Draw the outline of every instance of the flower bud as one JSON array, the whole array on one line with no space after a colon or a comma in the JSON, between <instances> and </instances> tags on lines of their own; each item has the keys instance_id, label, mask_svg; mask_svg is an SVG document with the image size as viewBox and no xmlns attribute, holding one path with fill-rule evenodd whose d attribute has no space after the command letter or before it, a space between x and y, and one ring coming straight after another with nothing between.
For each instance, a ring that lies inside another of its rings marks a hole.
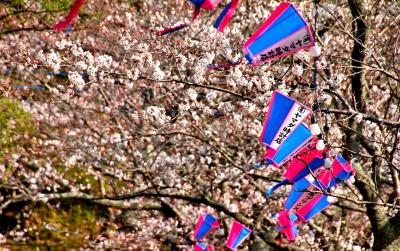
<instances>
[{"instance_id":1,"label":"flower bud","mask_svg":"<svg viewBox=\"0 0 400 251\"><path fill-rule=\"evenodd\" d=\"M319 139L316 145L316 149L319 151L323 151L325 147L324 141L320 139L320 141Z\"/></svg>"},{"instance_id":2,"label":"flower bud","mask_svg":"<svg viewBox=\"0 0 400 251\"><path fill-rule=\"evenodd\" d=\"M325 158L324 161L324 167L326 168L330 168L332 165L332 160L328 158Z\"/></svg>"},{"instance_id":3,"label":"flower bud","mask_svg":"<svg viewBox=\"0 0 400 251\"><path fill-rule=\"evenodd\" d=\"M321 134L321 130L318 124L311 124L310 127L310 129L313 135L316 136Z\"/></svg>"},{"instance_id":4,"label":"flower bud","mask_svg":"<svg viewBox=\"0 0 400 251\"><path fill-rule=\"evenodd\" d=\"M355 182L355 178L353 174L351 177L350 175L350 179L349 177L348 181L350 184L354 184Z\"/></svg>"},{"instance_id":5,"label":"flower bud","mask_svg":"<svg viewBox=\"0 0 400 251\"><path fill-rule=\"evenodd\" d=\"M321 48L319 47L317 43L315 43L315 45L309 49L310 54L312 57L316 57L320 56L321 52Z\"/></svg>"},{"instance_id":6,"label":"flower bud","mask_svg":"<svg viewBox=\"0 0 400 251\"><path fill-rule=\"evenodd\" d=\"M327 199L327 200L329 203L333 203L336 202L336 198L332 196L328 196Z\"/></svg>"}]
</instances>

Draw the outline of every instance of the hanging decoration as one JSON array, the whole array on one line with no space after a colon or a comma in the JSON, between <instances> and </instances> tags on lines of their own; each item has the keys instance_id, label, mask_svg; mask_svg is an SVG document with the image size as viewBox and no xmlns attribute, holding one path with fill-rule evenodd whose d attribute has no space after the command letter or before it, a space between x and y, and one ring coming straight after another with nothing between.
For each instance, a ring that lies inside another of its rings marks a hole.
<instances>
[{"instance_id":1,"label":"hanging decoration","mask_svg":"<svg viewBox=\"0 0 400 251\"><path fill-rule=\"evenodd\" d=\"M313 57L318 57L320 53L320 49L315 42L310 26L304 19L292 3L283 2L272 12L270 16L253 34L245 43L242 48L244 56L250 64L254 66L289 55L304 49L310 49L310 52ZM209 65L208 70L222 69L226 69L237 65L241 63L242 59L241 57L237 62L232 62L225 64Z\"/></svg>"},{"instance_id":2,"label":"hanging decoration","mask_svg":"<svg viewBox=\"0 0 400 251\"><path fill-rule=\"evenodd\" d=\"M58 32L66 29L69 27L71 23L79 13L80 9L84 3L86 1L84 0L75 0L75 1L70 10L68 14L64 19L64 20L58 23L53 27L54 31Z\"/></svg>"},{"instance_id":3,"label":"hanging decoration","mask_svg":"<svg viewBox=\"0 0 400 251\"><path fill-rule=\"evenodd\" d=\"M306 222L337 200L330 194L340 183L351 178L355 172L351 165L340 155L336 155L333 161L330 159L329 150L325 145L323 136L317 122L316 115L312 115L312 124L309 128L305 121L311 113L311 109L278 91L273 92L260 140L268 148L264 157L264 166L269 165L280 167L291 160L284 173L285 179L270 188L265 194L269 196L282 185L292 184L292 188L284 205L284 210L274 216L279 224L277 229L291 241L295 240L298 234L298 229L297 225L299 221ZM254 66L286 56L291 55L301 50L309 49L311 56L318 57L321 51L315 41L316 34L302 16L293 4L284 1L275 9L267 19L250 37L242 47L243 57L236 61L218 65L209 65L208 69L226 69L240 64L244 58ZM229 249L235 250L253 231L234 219L226 244ZM194 238L199 241L212 231L219 227L218 221L209 214L203 214L196 225ZM239 0L232 0L224 9L213 26L222 33L238 7ZM195 5L192 21L198 17L201 10L214 10L222 0L189 0ZM165 35L179 30L189 26L189 24L183 24L161 31L159 35ZM194 250L213 250L213 247L198 241ZM312 90L317 90L317 76L316 61L314 62ZM315 111L321 109L317 103L314 109Z\"/></svg>"},{"instance_id":4,"label":"hanging decoration","mask_svg":"<svg viewBox=\"0 0 400 251\"><path fill-rule=\"evenodd\" d=\"M285 210L277 214L276 218L280 226L278 230L285 235L288 240L291 241L295 239L297 235L297 224L298 220L305 222L309 221L310 219L336 201L335 197L329 195L330 192L334 190L336 186L342 182L351 178L355 173L355 171L351 165L340 155L336 155L331 166L327 169L323 164L317 169L303 178L295 182L291 191L285 204Z\"/></svg>"},{"instance_id":5,"label":"hanging decoration","mask_svg":"<svg viewBox=\"0 0 400 251\"><path fill-rule=\"evenodd\" d=\"M280 212L272 218L276 219L280 226L276 228L279 232L284 234L289 241L292 241L296 239L298 233L297 226L298 218L295 214L291 213L287 210L283 210L285 211Z\"/></svg>"},{"instance_id":6,"label":"hanging decoration","mask_svg":"<svg viewBox=\"0 0 400 251\"><path fill-rule=\"evenodd\" d=\"M303 178L311 172L309 171L314 171L325 165L325 163L327 160L328 148L324 147L323 150L318 150L316 147L319 140L317 137L314 137L311 142L300 151L291 161L289 165L284 174L284 176L286 179L278 183L272 187L266 192L266 196L268 197L278 188L283 185L296 182Z\"/></svg>"},{"instance_id":7,"label":"hanging decoration","mask_svg":"<svg viewBox=\"0 0 400 251\"><path fill-rule=\"evenodd\" d=\"M194 237L195 241L200 241L207 235L219 228L219 224L216 218L215 218L210 214L201 214L195 226Z\"/></svg>"},{"instance_id":8,"label":"hanging decoration","mask_svg":"<svg viewBox=\"0 0 400 251\"><path fill-rule=\"evenodd\" d=\"M300 50L312 47L315 43L310 27L295 7L290 3L284 2L279 5L272 13L271 15L261 26L248 40L244 45L242 49L245 55L245 57L251 64L255 65L279 58L288 55L292 54Z\"/></svg>"},{"instance_id":9,"label":"hanging decoration","mask_svg":"<svg viewBox=\"0 0 400 251\"><path fill-rule=\"evenodd\" d=\"M216 21L214 26L219 32L223 32L225 27L229 22L235 12L239 2L239 0L232 0L225 8L219 16ZM215 9L222 0L188 0L196 7L192 15L192 21L196 20L200 13L201 9L209 11ZM190 26L190 24L181 24L176 26L159 31L159 35L163 36L180 30Z\"/></svg>"},{"instance_id":10,"label":"hanging decoration","mask_svg":"<svg viewBox=\"0 0 400 251\"><path fill-rule=\"evenodd\" d=\"M271 147L268 148L264 158L267 163L272 165L276 167L280 167L287 161L290 159L312 139L312 135L310 129L303 123L296 127L290 135L280 141L278 141L277 148L275 149Z\"/></svg>"},{"instance_id":11,"label":"hanging decoration","mask_svg":"<svg viewBox=\"0 0 400 251\"><path fill-rule=\"evenodd\" d=\"M295 240L297 235L297 227L298 221L306 222L333 203L336 203L336 198L330 194L343 181L351 179L354 175L355 171L351 165L340 155L336 155L333 161L330 159L329 150L325 145L321 131L313 114L311 129L308 128L304 121L312 111L296 101L275 90L272 96L260 140L263 144L267 146L267 152L264 158L267 164L279 167L283 165L286 161L291 160L284 173L285 179L268 189L266 193L267 197L271 195L276 189L283 185L289 184L293 184L291 191L284 205L284 210L277 214L275 217L279 225L277 229L280 233L284 234L289 241Z\"/></svg>"},{"instance_id":12,"label":"hanging decoration","mask_svg":"<svg viewBox=\"0 0 400 251\"><path fill-rule=\"evenodd\" d=\"M323 148L323 150L317 150L316 146L318 142L318 138L314 137L309 146L303 148L291 162L284 174L285 178L291 182L296 182L310 173L310 171L314 171L318 169L323 166L327 157L328 152L328 148Z\"/></svg>"},{"instance_id":13,"label":"hanging decoration","mask_svg":"<svg viewBox=\"0 0 400 251\"><path fill-rule=\"evenodd\" d=\"M197 243L196 243L195 247L195 251L215 251L214 247L211 245L209 245L203 242L199 242Z\"/></svg>"},{"instance_id":14,"label":"hanging decoration","mask_svg":"<svg viewBox=\"0 0 400 251\"><path fill-rule=\"evenodd\" d=\"M203 239L210 233L215 230L219 228L219 224L216 218L209 214L202 214L199 218L196 224L194 234L194 238L197 242L195 245L195 251L214 251L214 247L201 241ZM232 250L236 250L236 249L248 236L252 231L252 230L235 220L233 220L226 244L226 246Z\"/></svg>"},{"instance_id":15,"label":"hanging decoration","mask_svg":"<svg viewBox=\"0 0 400 251\"><path fill-rule=\"evenodd\" d=\"M245 226L239 222L235 220L233 220L232 224L228 238L227 243L226 241L226 246L232 250L236 250L239 245L247 238L252 231L252 230Z\"/></svg>"},{"instance_id":16,"label":"hanging decoration","mask_svg":"<svg viewBox=\"0 0 400 251\"><path fill-rule=\"evenodd\" d=\"M340 183L350 178L355 172L351 165L340 155L337 154L330 169L321 168L316 170L314 174L310 174L294 184L293 188L285 204L285 209L295 211L302 221L307 221L335 201L334 198L327 195L325 193L330 191Z\"/></svg>"},{"instance_id":17,"label":"hanging decoration","mask_svg":"<svg viewBox=\"0 0 400 251\"><path fill-rule=\"evenodd\" d=\"M264 127L259 140L267 147L267 152L265 156L266 163L279 167L305 145L308 141L312 139L312 133L303 122L311 112L311 110L295 100L283 94L278 91L274 91L269 105L269 109L264 123Z\"/></svg>"}]
</instances>

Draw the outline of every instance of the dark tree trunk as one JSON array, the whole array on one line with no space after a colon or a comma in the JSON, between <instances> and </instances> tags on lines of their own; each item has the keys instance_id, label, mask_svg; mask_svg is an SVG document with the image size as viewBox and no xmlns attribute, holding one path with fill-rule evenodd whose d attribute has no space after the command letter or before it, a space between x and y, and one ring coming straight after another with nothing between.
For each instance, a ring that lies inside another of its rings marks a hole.
<instances>
[{"instance_id":1,"label":"dark tree trunk","mask_svg":"<svg viewBox=\"0 0 400 251\"><path fill-rule=\"evenodd\" d=\"M355 39L352 54L352 66L351 93L354 98L354 107L360 112L365 111L365 102L366 98L364 74L363 63L365 59L365 47L367 40L367 27L365 19L362 0L348 0L349 5L353 19L353 35ZM374 241L373 250L400 250L400 213L391 219L388 217L386 208L372 204L366 204L367 214L372 226L372 231L374 235ZM363 127L363 123L358 123L352 118L349 122L349 126L352 130L347 131L346 136L347 149L351 150L346 153L347 157L351 157L352 154L358 154L361 148L360 135ZM357 170L363 181L357 181L355 184L365 200L373 202L382 202L375 192L370 188L375 187L374 182L368 173L364 171L360 166ZM373 170L377 170L377 168L372 167ZM376 161L372 163L378 164Z\"/></svg>"}]
</instances>

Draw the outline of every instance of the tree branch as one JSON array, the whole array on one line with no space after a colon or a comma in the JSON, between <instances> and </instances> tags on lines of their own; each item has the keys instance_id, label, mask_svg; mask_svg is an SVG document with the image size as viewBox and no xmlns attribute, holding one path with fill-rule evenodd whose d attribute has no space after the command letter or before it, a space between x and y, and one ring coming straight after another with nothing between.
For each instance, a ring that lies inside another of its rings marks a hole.
<instances>
[{"instance_id":1,"label":"tree branch","mask_svg":"<svg viewBox=\"0 0 400 251\"><path fill-rule=\"evenodd\" d=\"M352 116L353 115L361 115L364 120L370 121L378 124L382 124L388 126L396 128L400 128L400 121L395 121L387 120L382 118L376 117L363 113L352 110L341 110L337 109L321 108L321 112L329 114L339 114Z\"/></svg>"}]
</instances>

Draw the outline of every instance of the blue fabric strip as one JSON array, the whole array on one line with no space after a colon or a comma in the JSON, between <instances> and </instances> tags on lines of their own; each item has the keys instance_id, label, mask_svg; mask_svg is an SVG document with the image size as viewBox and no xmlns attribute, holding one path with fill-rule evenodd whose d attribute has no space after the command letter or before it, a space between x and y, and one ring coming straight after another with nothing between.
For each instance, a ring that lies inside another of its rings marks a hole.
<instances>
[{"instance_id":1,"label":"blue fabric strip","mask_svg":"<svg viewBox=\"0 0 400 251\"><path fill-rule=\"evenodd\" d=\"M268 197L274 192L274 191L280 187L280 186L285 185L289 183L289 180L285 179L268 189L265 194L267 198Z\"/></svg>"}]
</instances>

